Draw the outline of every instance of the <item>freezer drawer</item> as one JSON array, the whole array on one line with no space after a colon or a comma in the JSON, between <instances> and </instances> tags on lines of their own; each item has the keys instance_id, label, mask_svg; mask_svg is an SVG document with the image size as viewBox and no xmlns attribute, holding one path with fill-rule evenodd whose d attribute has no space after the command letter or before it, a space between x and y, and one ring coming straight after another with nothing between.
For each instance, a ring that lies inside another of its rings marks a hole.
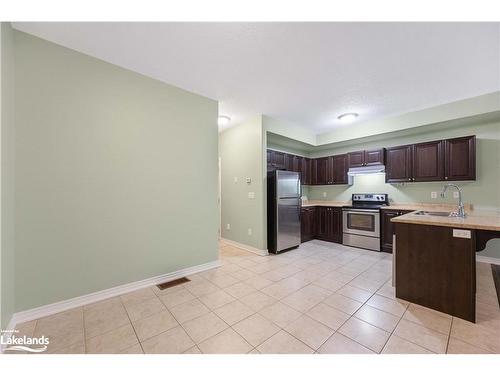
<instances>
[{"instance_id":1,"label":"freezer drawer","mask_svg":"<svg viewBox=\"0 0 500 375\"><path fill-rule=\"evenodd\" d=\"M277 216L277 251L281 251L287 249L301 245L300 244L300 200L297 198L278 199Z\"/></svg>"}]
</instances>

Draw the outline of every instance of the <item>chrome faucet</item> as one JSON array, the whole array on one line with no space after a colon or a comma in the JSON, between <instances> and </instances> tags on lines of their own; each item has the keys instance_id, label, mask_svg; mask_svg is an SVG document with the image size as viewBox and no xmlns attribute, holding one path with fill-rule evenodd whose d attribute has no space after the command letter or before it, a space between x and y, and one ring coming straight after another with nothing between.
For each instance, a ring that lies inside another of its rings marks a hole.
<instances>
[{"instance_id":1,"label":"chrome faucet","mask_svg":"<svg viewBox=\"0 0 500 375\"><path fill-rule=\"evenodd\" d=\"M445 198L445 193L449 187L457 188L455 189L457 190L459 195L458 199L459 199L458 205L458 209L456 213L453 213L449 216L454 216L464 218L466 217L464 206L462 199L462 193L460 188L455 184L448 183L444 185L442 190L440 194L442 198Z\"/></svg>"}]
</instances>

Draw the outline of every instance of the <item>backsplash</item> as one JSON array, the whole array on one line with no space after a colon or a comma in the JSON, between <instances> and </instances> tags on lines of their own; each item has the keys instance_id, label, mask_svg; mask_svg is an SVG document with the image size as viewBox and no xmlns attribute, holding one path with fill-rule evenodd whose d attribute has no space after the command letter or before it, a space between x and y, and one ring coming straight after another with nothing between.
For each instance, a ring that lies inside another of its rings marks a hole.
<instances>
[{"instance_id":1,"label":"backsplash","mask_svg":"<svg viewBox=\"0 0 500 375\"><path fill-rule=\"evenodd\" d=\"M353 193L388 193L390 202L405 203L415 202L426 203L456 203L457 199L453 197L453 191L447 191L445 199L442 199L439 194L445 182L409 183L389 184L385 182L385 175L382 174L378 175L374 174L372 175L364 175L354 176L354 185L318 186L303 186L303 195L305 195L310 199L345 201L350 200ZM494 184L494 181L489 181L488 177L484 176L481 180L455 183L462 189L464 202L473 204L474 208L489 209L500 209L499 197L495 189L484 189L485 184ZM437 192L437 198L432 200L431 196L431 192Z\"/></svg>"}]
</instances>

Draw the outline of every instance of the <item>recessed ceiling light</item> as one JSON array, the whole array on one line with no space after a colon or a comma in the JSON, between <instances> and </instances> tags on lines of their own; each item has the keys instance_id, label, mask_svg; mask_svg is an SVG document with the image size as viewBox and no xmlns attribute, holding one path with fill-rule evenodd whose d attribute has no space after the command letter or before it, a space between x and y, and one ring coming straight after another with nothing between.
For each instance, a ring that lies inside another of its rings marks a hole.
<instances>
[{"instance_id":1,"label":"recessed ceiling light","mask_svg":"<svg viewBox=\"0 0 500 375\"><path fill-rule=\"evenodd\" d=\"M338 119L339 120L343 122L351 122L353 121L359 116L358 113L346 113L342 114L337 117Z\"/></svg>"},{"instance_id":2,"label":"recessed ceiling light","mask_svg":"<svg viewBox=\"0 0 500 375\"><path fill-rule=\"evenodd\" d=\"M226 116L219 116L218 119L218 125L220 126L224 126L228 124L229 124L230 120L231 120L230 117Z\"/></svg>"}]
</instances>

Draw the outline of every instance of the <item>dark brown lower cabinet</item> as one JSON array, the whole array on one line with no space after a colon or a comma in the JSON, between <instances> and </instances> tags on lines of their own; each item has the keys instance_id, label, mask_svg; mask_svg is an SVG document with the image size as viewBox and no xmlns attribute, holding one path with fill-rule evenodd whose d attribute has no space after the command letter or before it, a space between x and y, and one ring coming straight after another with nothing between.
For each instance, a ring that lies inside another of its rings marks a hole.
<instances>
[{"instance_id":1,"label":"dark brown lower cabinet","mask_svg":"<svg viewBox=\"0 0 500 375\"><path fill-rule=\"evenodd\" d=\"M406 210L398 210L382 209L380 217L381 237L381 249L383 252L392 253L393 249L393 235L395 232L395 224L390 221L393 218L411 212Z\"/></svg>"},{"instance_id":2,"label":"dark brown lower cabinet","mask_svg":"<svg viewBox=\"0 0 500 375\"><path fill-rule=\"evenodd\" d=\"M315 216L315 222L316 234L315 238L326 241L334 242L338 243L342 243L342 209L339 207L316 207Z\"/></svg>"},{"instance_id":3,"label":"dark brown lower cabinet","mask_svg":"<svg viewBox=\"0 0 500 375\"><path fill-rule=\"evenodd\" d=\"M476 231L472 230L467 230L470 234L470 238L463 238L454 236L454 228L414 224L396 223L396 242L395 273L396 297L473 322L475 322L475 297L476 267L475 263L476 249L475 241Z\"/></svg>"},{"instance_id":4,"label":"dark brown lower cabinet","mask_svg":"<svg viewBox=\"0 0 500 375\"><path fill-rule=\"evenodd\" d=\"M315 207L303 207L301 210L301 242L306 242L315 239Z\"/></svg>"}]
</instances>

